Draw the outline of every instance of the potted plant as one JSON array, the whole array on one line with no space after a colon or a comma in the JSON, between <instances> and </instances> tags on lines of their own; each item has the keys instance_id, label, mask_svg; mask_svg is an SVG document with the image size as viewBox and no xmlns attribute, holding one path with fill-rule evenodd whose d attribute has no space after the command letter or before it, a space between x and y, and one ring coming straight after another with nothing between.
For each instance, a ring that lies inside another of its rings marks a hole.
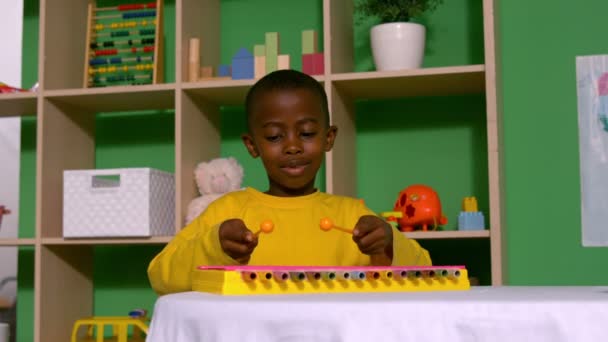
<instances>
[{"instance_id":1,"label":"potted plant","mask_svg":"<svg viewBox=\"0 0 608 342\"><path fill-rule=\"evenodd\" d=\"M425 13L433 11L444 0L361 0L355 8L363 15L380 19L380 24L371 27L371 45L374 62L378 71L396 70L418 68L422 66L425 47L426 31L423 25L411 22L411 18L416 18Z\"/></svg>"}]
</instances>

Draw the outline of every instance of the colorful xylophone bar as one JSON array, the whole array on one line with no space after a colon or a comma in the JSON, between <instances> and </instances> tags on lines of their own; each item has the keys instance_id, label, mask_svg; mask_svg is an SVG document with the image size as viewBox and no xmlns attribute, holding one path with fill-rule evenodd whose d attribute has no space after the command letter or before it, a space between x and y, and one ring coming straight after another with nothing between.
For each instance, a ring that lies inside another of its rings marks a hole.
<instances>
[{"instance_id":1,"label":"colorful xylophone bar","mask_svg":"<svg viewBox=\"0 0 608 342\"><path fill-rule=\"evenodd\" d=\"M226 295L321 293L370 292L400 292L468 290L470 285L466 268L462 266L400 267L308 267L294 266L266 267L258 266L208 267L202 266L197 268L193 276L193 290Z\"/></svg>"}]
</instances>

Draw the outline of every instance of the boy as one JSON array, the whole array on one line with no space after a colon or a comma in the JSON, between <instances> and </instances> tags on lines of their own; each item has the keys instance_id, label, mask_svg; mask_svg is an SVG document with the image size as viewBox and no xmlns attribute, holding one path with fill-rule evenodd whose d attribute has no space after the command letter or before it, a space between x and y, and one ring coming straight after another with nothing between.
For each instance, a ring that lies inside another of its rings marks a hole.
<instances>
[{"instance_id":1,"label":"boy","mask_svg":"<svg viewBox=\"0 0 608 342\"><path fill-rule=\"evenodd\" d=\"M241 138L252 158L260 157L268 176L269 188L264 193L251 188L227 194L210 204L204 212L176 236L151 263L148 270L151 285L157 293L162 294L191 290L191 273L198 265L233 265L237 264L266 265L358 266L365 265L430 265L431 261L427 252L414 241L407 238L377 216L356 199L319 192L314 186L315 178L326 153L332 149L337 133L337 127L330 125L327 99L324 89L316 80L305 74L292 70L280 70L269 74L258 81L248 92L246 102L248 133ZM336 230L322 231L319 225L322 218L329 218L339 227L353 228L353 235ZM271 233L256 235L261 223L267 220L273 221L274 229Z\"/></svg>"}]
</instances>

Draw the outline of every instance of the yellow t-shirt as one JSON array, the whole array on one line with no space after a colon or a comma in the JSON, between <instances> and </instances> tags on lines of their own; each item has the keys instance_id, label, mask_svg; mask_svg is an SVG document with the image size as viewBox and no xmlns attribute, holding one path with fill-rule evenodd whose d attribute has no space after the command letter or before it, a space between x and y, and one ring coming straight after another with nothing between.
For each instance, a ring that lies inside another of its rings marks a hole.
<instances>
[{"instance_id":1,"label":"yellow t-shirt","mask_svg":"<svg viewBox=\"0 0 608 342\"><path fill-rule=\"evenodd\" d=\"M319 266L357 266L370 265L370 257L360 252L351 235L337 230L324 231L320 229L319 222L324 217L330 218L336 226L352 229L362 215L376 215L359 200L320 192L298 197L280 197L268 195L251 188L243 190L229 193L211 203L201 215L181 231L150 263L148 273L152 287L158 294L164 294L191 290L191 273L198 265L236 265L236 261L223 252L219 239L219 227L226 219L241 218L252 232L256 232L263 221L270 220L274 223L274 230L268 234L260 233L258 243L248 265L296 265ZM396 230L393 230L393 265L430 265L431 261L427 251L420 247L416 241L409 239Z\"/></svg>"}]
</instances>

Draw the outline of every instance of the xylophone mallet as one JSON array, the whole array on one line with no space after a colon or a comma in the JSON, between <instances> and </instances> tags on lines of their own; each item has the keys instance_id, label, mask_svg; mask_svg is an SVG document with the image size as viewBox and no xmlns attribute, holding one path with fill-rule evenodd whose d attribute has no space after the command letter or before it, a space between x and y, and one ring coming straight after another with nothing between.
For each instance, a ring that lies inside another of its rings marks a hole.
<instances>
[{"instance_id":1,"label":"xylophone mallet","mask_svg":"<svg viewBox=\"0 0 608 342\"><path fill-rule=\"evenodd\" d=\"M273 222L269 220L264 220L260 225L260 226L259 230L254 233L255 236L259 236L260 233L270 233L274 230L274 226Z\"/></svg>"},{"instance_id":2,"label":"xylophone mallet","mask_svg":"<svg viewBox=\"0 0 608 342\"><path fill-rule=\"evenodd\" d=\"M332 220L328 218L322 218L320 222L320 228L325 231L328 231L332 229L335 229L346 233L353 234L353 230L351 229L341 227L334 225Z\"/></svg>"}]
</instances>

